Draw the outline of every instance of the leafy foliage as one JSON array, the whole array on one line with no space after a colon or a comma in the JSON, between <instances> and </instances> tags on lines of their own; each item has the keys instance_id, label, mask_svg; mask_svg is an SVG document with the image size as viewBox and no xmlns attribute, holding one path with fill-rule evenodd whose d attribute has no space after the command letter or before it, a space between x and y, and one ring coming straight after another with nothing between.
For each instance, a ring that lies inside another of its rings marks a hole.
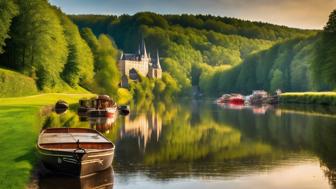
<instances>
[{"instance_id":1,"label":"leafy foliage","mask_svg":"<svg viewBox=\"0 0 336 189\"><path fill-rule=\"evenodd\" d=\"M220 95L221 93L240 92L247 94L251 93L252 90L263 89L272 92L279 88L284 91L299 91L322 90L330 90L331 86L320 79L313 77L313 70L310 65L314 63L316 53L315 48L320 39L319 35L306 38L300 38L281 43L274 46L271 49L252 55L244 60L243 63L230 69L214 72L207 75L207 77L202 77L201 85L201 89L209 95Z\"/></svg>"},{"instance_id":2,"label":"leafy foliage","mask_svg":"<svg viewBox=\"0 0 336 189\"><path fill-rule=\"evenodd\" d=\"M119 47L127 52L136 52L139 42L144 38L150 51L154 52L157 48L163 57L162 66L177 82L179 88L186 94L188 94L192 85L199 85L200 80L198 79L202 73L207 74L206 64L218 68L220 71L222 66L234 65L238 65L249 56L264 50L268 49L277 42L281 40L302 36L308 36L317 32L313 31L307 31L268 24L238 20L237 19L197 15L160 15L148 12L143 12L132 16L124 15L118 17L114 16L79 15L71 17L79 27L90 27L95 34L106 33L113 37ZM198 73L194 71L198 68Z\"/></svg>"},{"instance_id":3,"label":"leafy foliage","mask_svg":"<svg viewBox=\"0 0 336 189\"><path fill-rule=\"evenodd\" d=\"M4 52L3 48L5 45L5 40L11 37L8 34L13 17L17 15L18 13L18 7L14 2L13 0L1 0L0 3L0 21L1 25L0 30L0 54Z\"/></svg>"},{"instance_id":4,"label":"leafy foliage","mask_svg":"<svg viewBox=\"0 0 336 189\"><path fill-rule=\"evenodd\" d=\"M67 82L72 86L76 86L79 84L85 85L91 82L93 78L94 72L94 64L93 55L91 51L86 42L82 39L78 29L76 25L72 23L70 19L60 11L58 11L64 29L64 33L67 41L69 52L68 58L63 71L62 74L63 79Z\"/></svg>"},{"instance_id":5,"label":"leafy foliage","mask_svg":"<svg viewBox=\"0 0 336 189\"><path fill-rule=\"evenodd\" d=\"M18 70L36 79L40 89L43 89L55 86L64 66L68 52L67 50L67 46L60 21L57 15L46 1L42 0L30 1L18 0L20 14L13 19L9 35L12 37L6 42L5 53L1 56L1 60L2 65Z\"/></svg>"},{"instance_id":6,"label":"leafy foliage","mask_svg":"<svg viewBox=\"0 0 336 189\"><path fill-rule=\"evenodd\" d=\"M329 83L334 87L336 87L336 60L335 56L336 52L336 45L335 47L336 41L336 10L334 10L330 15L329 20L322 33L317 45L317 54L315 59L312 65L314 69L315 76L316 78L320 78L324 81Z\"/></svg>"}]
</instances>

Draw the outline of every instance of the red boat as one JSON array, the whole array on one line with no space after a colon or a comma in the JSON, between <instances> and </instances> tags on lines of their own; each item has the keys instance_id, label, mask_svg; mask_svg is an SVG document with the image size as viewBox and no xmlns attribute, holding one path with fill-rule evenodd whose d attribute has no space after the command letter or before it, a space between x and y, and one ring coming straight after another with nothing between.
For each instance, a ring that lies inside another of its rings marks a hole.
<instances>
[{"instance_id":1,"label":"red boat","mask_svg":"<svg viewBox=\"0 0 336 189\"><path fill-rule=\"evenodd\" d=\"M232 104L237 105L241 105L245 103L245 101L243 97L244 96L238 95L234 96L229 98L229 103Z\"/></svg>"}]
</instances>

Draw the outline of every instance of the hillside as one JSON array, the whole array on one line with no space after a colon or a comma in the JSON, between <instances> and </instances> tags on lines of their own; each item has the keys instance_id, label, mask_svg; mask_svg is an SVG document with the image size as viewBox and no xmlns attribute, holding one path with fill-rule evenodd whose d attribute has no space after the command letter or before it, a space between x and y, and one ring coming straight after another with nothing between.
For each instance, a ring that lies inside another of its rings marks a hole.
<instances>
[{"instance_id":1,"label":"hillside","mask_svg":"<svg viewBox=\"0 0 336 189\"><path fill-rule=\"evenodd\" d=\"M20 0L0 1L0 18L2 21L2 26L0 30L0 66L5 69L13 70L27 76L26 78L19 77L11 82L3 82L2 85L5 89L1 96L14 96L29 95L22 93L18 88L16 94L7 86L16 83L28 83L27 87L29 86L34 87L33 93L40 92L87 92L87 90L94 92L105 93L116 96L117 94L117 87L120 78L118 72L116 63L117 51L112 40L104 34L94 38L97 42L96 46L91 46L83 39L77 26L59 9L50 5L47 1L43 0L30 1ZM100 82L101 78L109 81L104 83ZM6 74L14 78L16 74L10 74ZM99 46L99 50L94 49Z\"/></svg>"},{"instance_id":2,"label":"hillside","mask_svg":"<svg viewBox=\"0 0 336 189\"><path fill-rule=\"evenodd\" d=\"M225 70L240 64L251 55L269 49L274 45L280 42L298 37L303 38L315 35L318 31L296 29L264 23L247 21L231 18L209 16L197 15L161 15L148 12L133 15L113 16L91 15L71 15L71 19L81 28L89 27L97 35L104 33L110 35L115 41L118 47L126 52L136 52L142 37L153 54L157 49L164 58L162 62L164 69L170 73L178 82L180 87L186 91L193 85L199 85L200 77L203 73L213 72L221 70Z\"/></svg>"},{"instance_id":3,"label":"hillside","mask_svg":"<svg viewBox=\"0 0 336 189\"><path fill-rule=\"evenodd\" d=\"M33 79L13 71L2 69L0 69L0 92L1 90L0 97L14 96L12 97L18 96L22 96L26 95L26 96L35 94L38 92L35 81Z\"/></svg>"},{"instance_id":4,"label":"hillside","mask_svg":"<svg viewBox=\"0 0 336 189\"><path fill-rule=\"evenodd\" d=\"M163 15L147 12L138 13L134 15L111 16L93 15L66 15L58 8L51 6L46 0L38 0L30 2L23 0L10 0L0 2L0 17L3 22L0 32L0 67L13 70L31 78L36 84L37 92L53 92L73 90L86 90L97 93L105 93L117 97L121 75L117 66L117 61L120 55L120 50L126 52L137 52L141 41L145 41L149 53L153 54L160 53L161 61L164 72L162 79L152 79L141 77L141 82L134 82L130 83L129 91L133 97L150 99L171 97L177 94L189 95L193 86L199 87L205 94L216 95L226 92L249 92L253 89L264 89L269 91L280 88L286 91L323 90L333 88L323 83L330 83L334 85L333 58L334 54L333 41L333 24L329 24L331 29L328 36L325 32L291 28L264 23L241 20L233 18L219 17L207 15Z\"/></svg>"}]
</instances>

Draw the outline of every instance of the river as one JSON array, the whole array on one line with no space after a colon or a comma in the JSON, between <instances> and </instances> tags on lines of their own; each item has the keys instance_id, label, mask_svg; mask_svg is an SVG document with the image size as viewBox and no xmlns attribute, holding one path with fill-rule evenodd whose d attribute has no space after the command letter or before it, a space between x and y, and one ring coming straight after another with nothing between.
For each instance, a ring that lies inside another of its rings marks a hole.
<instances>
[{"instance_id":1,"label":"river","mask_svg":"<svg viewBox=\"0 0 336 189\"><path fill-rule=\"evenodd\" d=\"M131 106L131 114L125 117L121 116L109 119L94 119L79 123L75 121L71 127L93 127L100 130L116 144L116 150L113 168L88 178L76 179L46 174L38 174L34 180L35 184L38 188L89 188L101 186L108 188L144 188L148 189L167 188L190 188L194 189L209 188L233 188L237 189L254 188L258 189L303 188L320 189L336 187L336 107L325 107L301 106L297 105L274 107L269 106L257 107L235 106L219 106L209 101L196 101L182 100L178 103L139 104Z\"/></svg>"}]
</instances>

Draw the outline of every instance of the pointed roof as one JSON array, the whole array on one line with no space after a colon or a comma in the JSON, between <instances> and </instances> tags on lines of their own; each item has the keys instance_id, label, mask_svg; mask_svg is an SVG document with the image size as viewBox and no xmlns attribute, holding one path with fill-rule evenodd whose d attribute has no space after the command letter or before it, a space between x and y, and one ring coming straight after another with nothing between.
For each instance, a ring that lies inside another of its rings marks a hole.
<instances>
[{"instance_id":1,"label":"pointed roof","mask_svg":"<svg viewBox=\"0 0 336 189\"><path fill-rule=\"evenodd\" d=\"M144 57L147 58L147 52L145 42L143 38L142 43L142 49L143 53L142 51Z\"/></svg>"},{"instance_id":2,"label":"pointed roof","mask_svg":"<svg viewBox=\"0 0 336 189\"><path fill-rule=\"evenodd\" d=\"M155 61L155 64L153 66L159 69L161 69L160 60L159 53L157 49L156 63Z\"/></svg>"}]
</instances>

